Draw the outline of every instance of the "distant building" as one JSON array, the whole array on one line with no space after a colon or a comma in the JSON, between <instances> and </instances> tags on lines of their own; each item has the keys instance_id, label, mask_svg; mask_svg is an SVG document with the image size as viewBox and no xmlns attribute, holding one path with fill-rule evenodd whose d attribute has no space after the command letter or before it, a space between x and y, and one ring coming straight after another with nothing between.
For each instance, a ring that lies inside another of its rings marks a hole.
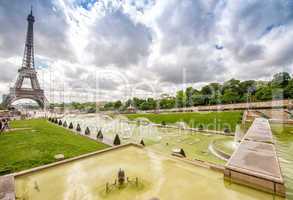
<instances>
[{"instance_id":1,"label":"distant building","mask_svg":"<svg viewBox=\"0 0 293 200\"><path fill-rule=\"evenodd\" d=\"M126 110L128 113L136 113L137 109L131 105L129 105Z\"/></svg>"},{"instance_id":2,"label":"distant building","mask_svg":"<svg viewBox=\"0 0 293 200\"><path fill-rule=\"evenodd\" d=\"M103 108L104 106L107 102L105 101L97 101L96 103L96 107L99 108Z\"/></svg>"}]
</instances>

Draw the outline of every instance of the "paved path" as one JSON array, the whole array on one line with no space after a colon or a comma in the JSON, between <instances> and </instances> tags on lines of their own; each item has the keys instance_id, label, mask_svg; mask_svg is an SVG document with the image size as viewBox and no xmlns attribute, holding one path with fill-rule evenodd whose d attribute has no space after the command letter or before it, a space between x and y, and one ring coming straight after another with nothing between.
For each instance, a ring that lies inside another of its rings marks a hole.
<instances>
[{"instance_id":1,"label":"paved path","mask_svg":"<svg viewBox=\"0 0 293 200\"><path fill-rule=\"evenodd\" d=\"M15 200L15 194L14 177L12 176L3 176L1 177L0 178L0 200Z\"/></svg>"},{"instance_id":2,"label":"paved path","mask_svg":"<svg viewBox=\"0 0 293 200\"><path fill-rule=\"evenodd\" d=\"M247 185L284 196L285 192L284 183L274 143L272 134L268 120L263 118L256 118L244 137L240 144L238 148L233 154L228 162L225 167L225 177L233 181Z\"/></svg>"}]
</instances>

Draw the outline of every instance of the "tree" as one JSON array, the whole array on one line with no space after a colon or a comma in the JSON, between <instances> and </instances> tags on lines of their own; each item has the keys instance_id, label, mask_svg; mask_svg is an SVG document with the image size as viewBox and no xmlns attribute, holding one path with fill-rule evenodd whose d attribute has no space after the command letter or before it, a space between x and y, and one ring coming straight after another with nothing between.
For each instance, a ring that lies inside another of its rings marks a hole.
<instances>
[{"instance_id":1,"label":"tree","mask_svg":"<svg viewBox=\"0 0 293 200\"><path fill-rule=\"evenodd\" d=\"M255 94L256 99L262 101L271 100L272 98L272 88L269 86L264 86L259 88L258 88Z\"/></svg>"},{"instance_id":2,"label":"tree","mask_svg":"<svg viewBox=\"0 0 293 200\"><path fill-rule=\"evenodd\" d=\"M225 103L234 103L238 101L239 99L238 93L232 89L226 89L222 97L222 102Z\"/></svg>"},{"instance_id":3,"label":"tree","mask_svg":"<svg viewBox=\"0 0 293 200\"><path fill-rule=\"evenodd\" d=\"M239 97L238 101L241 102L252 101L254 97L255 93L257 89L257 82L253 80L249 80L241 82L240 81L239 88Z\"/></svg>"},{"instance_id":4,"label":"tree","mask_svg":"<svg viewBox=\"0 0 293 200\"><path fill-rule=\"evenodd\" d=\"M144 102L140 104L139 107L140 110L149 110L149 106L150 107L148 102Z\"/></svg>"},{"instance_id":5,"label":"tree","mask_svg":"<svg viewBox=\"0 0 293 200\"><path fill-rule=\"evenodd\" d=\"M148 98L147 101L149 105L149 109L152 109L150 110L155 109L156 109L157 105L157 101L156 100L152 98Z\"/></svg>"},{"instance_id":6,"label":"tree","mask_svg":"<svg viewBox=\"0 0 293 200\"><path fill-rule=\"evenodd\" d=\"M107 110L112 110L114 108L114 104L112 102L108 102L104 105L104 109Z\"/></svg>"},{"instance_id":7,"label":"tree","mask_svg":"<svg viewBox=\"0 0 293 200\"><path fill-rule=\"evenodd\" d=\"M193 94L192 97L193 105L196 106L200 105L204 105L205 101L205 97L201 94Z\"/></svg>"},{"instance_id":8,"label":"tree","mask_svg":"<svg viewBox=\"0 0 293 200\"><path fill-rule=\"evenodd\" d=\"M125 102L125 107L128 108L131 104L132 106L132 101L133 100L129 99Z\"/></svg>"},{"instance_id":9,"label":"tree","mask_svg":"<svg viewBox=\"0 0 293 200\"><path fill-rule=\"evenodd\" d=\"M167 109L174 108L175 106L175 98L173 97L169 98L171 97L166 97L168 98L164 98L160 99L159 104L160 109Z\"/></svg>"},{"instance_id":10,"label":"tree","mask_svg":"<svg viewBox=\"0 0 293 200\"><path fill-rule=\"evenodd\" d=\"M122 102L119 100L114 103L114 107L117 111L122 105Z\"/></svg>"},{"instance_id":11,"label":"tree","mask_svg":"<svg viewBox=\"0 0 293 200\"><path fill-rule=\"evenodd\" d=\"M144 101L136 97L134 97L132 103L133 101L133 106L137 108L139 108L140 105L143 101L144 103Z\"/></svg>"},{"instance_id":12,"label":"tree","mask_svg":"<svg viewBox=\"0 0 293 200\"><path fill-rule=\"evenodd\" d=\"M287 98L293 98L293 79L291 79L286 87L284 91L284 97Z\"/></svg>"},{"instance_id":13,"label":"tree","mask_svg":"<svg viewBox=\"0 0 293 200\"><path fill-rule=\"evenodd\" d=\"M273 87L281 88L285 88L288 84L291 79L290 75L288 74L290 73L285 72L281 72L279 73L278 73L273 76L273 81L272 79L271 83Z\"/></svg>"},{"instance_id":14,"label":"tree","mask_svg":"<svg viewBox=\"0 0 293 200\"><path fill-rule=\"evenodd\" d=\"M184 91L183 90L179 90L181 91L178 91L176 95L176 99L177 107L181 107L179 108L184 107L185 107L186 103L186 96Z\"/></svg>"},{"instance_id":15,"label":"tree","mask_svg":"<svg viewBox=\"0 0 293 200\"><path fill-rule=\"evenodd\" d=\"M192 87L188 87L188 89L187 87L185 91L186 97L186 106L189 107L193 105L192 96L194 92L194 89Z\"/></svg>"}]
</instances>

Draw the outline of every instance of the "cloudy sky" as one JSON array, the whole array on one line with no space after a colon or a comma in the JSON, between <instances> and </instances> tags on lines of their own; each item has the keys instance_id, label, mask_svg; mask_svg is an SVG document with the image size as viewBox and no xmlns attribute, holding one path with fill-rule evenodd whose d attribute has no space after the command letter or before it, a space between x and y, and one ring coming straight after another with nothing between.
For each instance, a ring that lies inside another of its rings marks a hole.
<instances>
[{"instance_id":1,"label":"cloudy sky","mask_svg":"<svg viewBox=\"0 0 293 200\"><path fill-rule=\"evenodd\" d=\"M52 102L65 101L84 101L126 99L132 96L157 96L164 92L172 94L177 90L190 86L199 87L209 82L222 82L231 78L237 78L242 80L253 79L270 79L274 73L282 71L293 72L293 0L151 0L0 0L0 94L5 94L14 83L17 75L17 70L21 65L27 24L26 18L32 4L35 18L35 60L41 87L45 89L47 98Z\"/></svg>"}]
</instances>

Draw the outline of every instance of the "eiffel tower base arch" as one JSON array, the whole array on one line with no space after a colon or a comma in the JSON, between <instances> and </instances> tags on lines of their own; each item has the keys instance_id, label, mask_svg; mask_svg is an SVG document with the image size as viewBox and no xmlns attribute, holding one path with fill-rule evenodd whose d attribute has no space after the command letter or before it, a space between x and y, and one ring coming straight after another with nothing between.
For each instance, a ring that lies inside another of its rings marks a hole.
<instances>
[{"instance_id":1,"label":"eiffel tower base arch","mask_svg":"<svg viewBox=\"0 0 293 200\"><path fill-rule=\"evenodd\" d=\"M47 104L48 103L43 90L39 89L40 90L26 89L20 89L10 88L10 92L3 100L3 105L6 107L11 107L13 102L14 102L21 99L30 99L35 101L42 109L46 108Z\"/></svg>"}]
</instances>

